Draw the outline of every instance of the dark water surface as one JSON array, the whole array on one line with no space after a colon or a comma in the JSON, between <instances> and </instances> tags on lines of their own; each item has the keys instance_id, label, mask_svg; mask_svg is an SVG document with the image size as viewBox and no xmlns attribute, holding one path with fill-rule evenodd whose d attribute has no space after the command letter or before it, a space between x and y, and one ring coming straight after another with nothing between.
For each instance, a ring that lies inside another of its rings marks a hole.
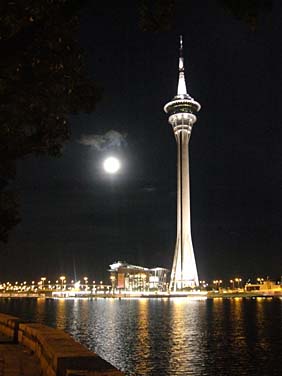
<instances>
[{"instance_id":1,"label":"dark water surface","mask_svg":"<svg viewBox=\"0 0 282 376\"><path fill-rule=\"evenodd\" d=\"M76 339L120 369L126 372L126 375L158 375L170 376L175 375L214 376L282 376L282 299L276 298L194 300L176 298L174 299L144 299L118 300L108 299L88 300L84 299L60 300L0 299L0 312L4 312L66 330Z\"/></svg>"}]
</instances>

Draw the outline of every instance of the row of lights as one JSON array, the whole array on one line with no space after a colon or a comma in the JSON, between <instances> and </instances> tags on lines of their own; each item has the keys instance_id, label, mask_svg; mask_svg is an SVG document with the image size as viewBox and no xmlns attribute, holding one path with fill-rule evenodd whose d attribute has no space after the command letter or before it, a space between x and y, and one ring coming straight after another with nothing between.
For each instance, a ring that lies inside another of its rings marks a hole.
<instances>
[{"instance_id":1,"label":"row of lights","mask_svg":"<svg viewBox=\"0 0 282 376\"><path fill-rule=\"evenodd\" d=\"M238 277L236 277L234 278L229 280L230 285L232 289L239 288L237 289L242 288L242 278ZM221 279L217 279L219 280L213 280L213 285L218 289L220 288L223 282ZM257 277L256 280L258 284L263 284L265 280L261 277Z\"/></svg>"},{"instance_id":2,"label":"row of lights","mask_svg":"<svg viewBox=\"0 0 282 376\"><path fill-rule=\"evenodd\" d=\"M30 285L25 281L20 283L17 281L13 284L9 282L4 283L0 284L0 290L28 291L32 290L33 291L43 290L50 289L50 290L55 289L60 289L62 290L67 288L67 281L66 277L62 275L53 283L45 277L41 277L37 283L33 280ZM88 277L83 278L84 284L79 281L75 282L74 280L71 280L69 288L75 288L79 289L79 288L84 286L85 289L91 289L87 286L91 285L89 283ZM103 280L96 284L96 281L93 281L93 286L103 287Z\"/></svg>"},{"instance_id":3,"label":"row of lights","mask_svg":"<svg viewBox=\"0 0 282 376\"><path fill-rule=\"evenodd\" d=\"M230 286L233 289L242 287L242 278L238 277L236 277L229 280ZM221 286L222 288L223 280L220 279L217 279L213 280L213 286L217 288L218 290ZM257 283L262 284L264 283L265 279L261 277L257 277L259 278L256 278ZM200 285L202 285L206 287L209 285L204 282L206 281L200 281Z\"/></svg>"},{"instance_id":4,"label":"row of lights","mask_svg":"<svg viewBox=\"0 0 282 376\"><path fill-rule=\"evenodd\" d=\"M0 282L0 290L28 291L31 290L45 290L47 286L47 288L51 290L54 289L60 289L62 290L67 288L67 281L66 277L62 274L55 282L53 285L49 279L48 282L46 277L41 277L37 284L33 280L29 286L26 281L21 283L15 282L13 286L9 281L2 284ZM69 289L70 288L80 289L83 285L86 290L91 289L87 286L90 286L88 277L83 277L84 284L79 281L75 282L74 280L71 280ZM241 283L243 278L237 277L234 278L229 280L232 289L238 288L242 287ZM214 287L218 289L222 287L223 280L219 279L216 279L212 281ZM198 282L204 288L206 288L210 285L204 279ZM265 280L261 277L257 277L256 280L258 284L263 284ZM91 282L93 282L93 286L97 285L103 287L103 280L96 284L95 280Z\"/></svg>"}]
</instances>

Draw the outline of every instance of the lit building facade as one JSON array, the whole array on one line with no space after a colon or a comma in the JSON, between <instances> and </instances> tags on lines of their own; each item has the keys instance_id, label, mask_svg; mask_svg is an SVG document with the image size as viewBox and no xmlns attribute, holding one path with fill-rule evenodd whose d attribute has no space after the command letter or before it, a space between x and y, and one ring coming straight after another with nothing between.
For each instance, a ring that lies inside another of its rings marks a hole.
<instances>
[{"instance_id":1,"label":"lit building facade","mask_svg":"<svg viewBox=\"0 0 282 376\"><path fill-rule=\"evenodd\" d=\"M189 170L189 142L193 125L197 119L195 114L200 110L201 106L187 92L184 71L184 64L182 36L180 39L179 75L177 93L175 97L164 106L164 110L169 116L168 120L173 129L177 145L177 232L176 243L170 282L170 291L181 290L188 287L193 287L199 284L198 276L191 235L190 197Z\"/></svg>"},{"instance_id":2,"label":"lit building facade","mask_svg":"<svg viewBox=\"0 0 282 376\"><path fill-rule=\"evenodd\" d=\"M154 291L166 291L168 287L168 275L169 271L167 269L158 267L151 269L139 266L129 264L125 262L118 261L118 262L111 264L109 269L112 288L114 292L131 292Z\"/></svg>"},{"instance_id":3,"label":"lit building facade","mask_svg":"<svg viewBox=\"0 0 282 376\"><path fill-rule=\"evenodd\" d=\"M275 282L268 280L266 280L261 283L251 284L252 283L247 283L245 286L245 291L248 292L258 292L267 294L276 295L276 294L280 296L282 293L282 284L276 284Z\"/></svg>"}]
</instances>

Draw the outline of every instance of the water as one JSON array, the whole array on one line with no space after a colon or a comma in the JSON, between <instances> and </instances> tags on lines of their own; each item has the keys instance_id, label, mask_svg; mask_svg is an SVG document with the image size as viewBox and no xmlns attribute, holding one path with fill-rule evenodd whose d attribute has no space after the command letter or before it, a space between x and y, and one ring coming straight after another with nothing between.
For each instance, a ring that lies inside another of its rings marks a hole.
<instances>
[{"instance_id":1,"label":"water","mask_svg":"<svg viewBox=\"0 0 282 376\"><path fill-rule=\"evenodd\" d=\"M54 300L0 299L0 312L5 312L66 330L76 339L130 376L144 375L157 376L184 376L188 375L199 376L282 376L282 299L276 298L236 299L192 300L177 298L175 299L148 299L116 300L110 299L86 300L82 299L70 300Z\"/></svg>"}]
</instances>

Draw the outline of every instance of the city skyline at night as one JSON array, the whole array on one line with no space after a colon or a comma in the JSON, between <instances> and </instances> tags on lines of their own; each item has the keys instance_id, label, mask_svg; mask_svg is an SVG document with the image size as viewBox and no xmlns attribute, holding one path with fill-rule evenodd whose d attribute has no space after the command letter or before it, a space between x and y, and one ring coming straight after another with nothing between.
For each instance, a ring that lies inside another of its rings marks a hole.
<instances>
[{"instance_id":1,"label":"city skyline at night","mask_svg":"<svg viewBox=\"0 0 282 376\"><path fill-rule=\"evenodd\" d=\"M133 376L227 376L281 376L282 322L282 147L281 64L282 2L271 0L171 0L106 2L62 0L5 1L0 6L0 54L0 376L100 375Z\"/></svg>"},{"instance_id":2,"label":"city skyline at night","mask_svg":"<svg viewBox=\"0 0 282 376\"><path fill-rule=\"evenodd\" d=\"M273 11L261 13L255 31L243 20L230 15L218 2L211 1L195 3L176 2L175 14L171 16L172 27L168 33L146 32L140 29L137 4L126 1L119 7L109 7L105 4L89 4L79 13L79 44L85 53L87 73L104 90L94 112L70 115L71 133L69 142L65 144L62 157L31 156L17 161L17 176L11 187L20 194L21 221L10 234L9 242L1 245L0 280L32 280L41 275L48 275L52 279L65 274L74 280L76 275L96 275L100 281L106 278L108 265L115 259L126 260L132 265L156 266L170 269L176 237L177 188L176 153L175 140L162 107L172 95L177 84L178 54L178 38L182 33L185 44L186 78L188 90L202 105L198 126L193 127L193 141L189 145L191 157L190 165L191 207L193 218L191 229L199 279L214 280L240 276L246 279L262 275L278 279L281 274L281 209L282 205L281 184L281 172L282 160L281 145L280 107L277 102L280 95L279 31L281 27L278 17L281 4L273 2ZM115 157L121 164L116 174L106 173L102 164L109 157Z\"/></svg>"}]
</instances>

